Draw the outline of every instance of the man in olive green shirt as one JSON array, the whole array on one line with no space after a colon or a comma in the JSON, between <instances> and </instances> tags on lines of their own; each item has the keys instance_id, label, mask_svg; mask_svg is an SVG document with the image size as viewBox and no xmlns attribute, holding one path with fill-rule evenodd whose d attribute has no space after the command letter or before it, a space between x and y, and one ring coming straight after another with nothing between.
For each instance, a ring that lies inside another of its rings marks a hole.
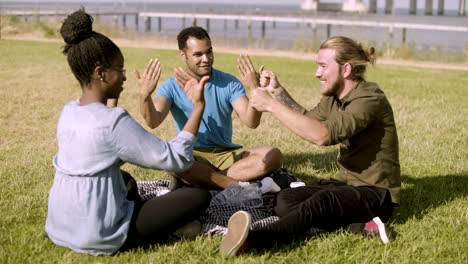
<instances>
[{"instance_id":1,"label":"man in olive green shirt","mask_svg":"<svg viewBox=\"0 0 468 264\"><path fill-rule=\"evenodd\" d=\"M327 145L339 144L340 149L338 163L340 170L339 179L352 186L364 186L368 185L375 186L388 190L394 203L399 203L399 194L401 182L398 149L398 138L392 109L385 95L375 83L360 81L351 91L340 100L333 96L323 96L319 104L311 110L304 113L308 117L320 121L328 131Z\"/></svg>"},{"instance_id":2,"label":"man in olive green shirt","mask_svg":"<svg viewBox=\"0 0 468 264\"><path fill-rule=\"evenodd\" d=\"M269 112L294 133L310 143L322 146L340 144L338 163L340 168L339 180L324 180L316 185L283 190L278 194L275 211L281 220L249 232L248 228L250 217L246 212L238 212L232 216L228 226L228 233L221 245L220 252L224 255L235 255L248 243L250 247L264 247L276 242L286 242L303 235L311 228L330 231L349 226L358 227L359 231L379 234L384 243L389 242L389 235L384 223L391 217L394 207L398 205L401 184L397 133L392 109L385 95L376 84L364 80L366 64L373 61L373 49L369 52L365 51L360 44L346 37L333 37L322 43L317 56L317 70L315 75L319 80L323 97L314 109L307 111L295 101L281 85L272 71L263 71L260 80L262 87L252 92L250 102L257 111Z\"/></svg>"}]
</instances>

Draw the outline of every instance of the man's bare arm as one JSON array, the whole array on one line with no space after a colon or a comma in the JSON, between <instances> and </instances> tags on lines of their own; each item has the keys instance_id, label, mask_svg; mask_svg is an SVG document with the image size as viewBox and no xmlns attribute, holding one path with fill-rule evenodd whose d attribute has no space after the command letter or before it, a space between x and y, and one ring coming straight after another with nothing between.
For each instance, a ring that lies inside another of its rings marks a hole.
<instances>
[{"instance_id":1,"label":"man's bare arm","mask_svg":"<svg viewBox=\"0 0 468 264\"><path fill-rule=\"evenodd\" d=\"M293 110L302 114L307 110L303 107L292 98L285 88L281 85L277 79L275 74L271 71L263 71L260 76L260 80L259 81L261 86L266 88L267 91L277 100L283 104L287 106Z\"/></svg>"},{"instance_id":2,"label":"man's bare arm","mask_svg":"<svg viewBox=\"0 0 468 264\"><path fill-rule=\"evenodd\" d=\"M306 109L297 103L283 87L282 91L275 95L274 96L277 100L287 106L291 109L302 114L304 114L306 110Z\"/></svg>"}]
</instances>

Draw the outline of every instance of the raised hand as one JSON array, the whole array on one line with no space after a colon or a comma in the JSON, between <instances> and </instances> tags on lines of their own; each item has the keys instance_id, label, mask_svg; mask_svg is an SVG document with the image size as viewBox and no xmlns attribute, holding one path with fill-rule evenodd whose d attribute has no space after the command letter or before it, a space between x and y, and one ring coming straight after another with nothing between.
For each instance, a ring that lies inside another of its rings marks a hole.
<instances>
[{"instance_id":1,"label":"raised hand","mask_svg":"<svg viewBox=\"0 0 468 264\"><path fill-rule=\"evenodd\" d=\"M204 76L199 80L185 71L185 70L181 68L177 68L173 70L177 83L182 87L184 91L187 95L194 106L201 104L204 104L204 88L206 84L210 77L209 75Z\"/></svg>"},{"instance_id":2,"label":"raised hand","mask_svg":"<svg viewBox=\"0 0 468 264\"><path fill-rule=\"evenodd\" d=\"M194 79L198 81L200 80L200 77L199 77L189 70L181 70L183 71L176 70L174 72L176 80L176 81L180 87L185 87L186 82L190 80L190 79Z\"/></svg>"},{"instance_id":3,"label":"raised hand","mask_svg":"<svg viewBox=\"0 0 468 264\"><path fill-rule=\"evenodd\" d=\"M264 66L262 64L260 67L258 72L257 73L248 55L241 54L237 61L238 62L237 67L239 73L242 81L248 88L253 89L254 89L260 86L260 84L259 80L260 74L263 70Z\"/></svg>"},{"instance_id":4,"label":"raised hand","mask_svg":"<svg viewBox=\"0 0 468 264\"><path fill-rule=\"evenodd\" d=\"M271 71L262 71L259 80L261 87L264 87L269 93L273 95L277 95L283 91L284 89L281 85L277 79L276 75Z\"/></svg>"},{"instance_id":5,"label":"raised hand","mask_svg":"<svg viewBox=\"0 0 468 264\"><path fill-rule=\"evenodd\" d=\"M136 70L136 75L138 86L138 91L139 95L143 97L143 98L150 97L155 90L161 74L161 67L159 59L150 59L142 75Z\"/></svg>"},{"instance_id":6,"label":"raised hand","mask_svg":"<svg viewBox=\"0 0 468 264\"><path fill-rule=\"evenodd\" d=\"M270 107L273 100L275 100L272 96L266 89L266 88L253 89L250 95L250 103L253 108L260 112L267 112L271 111Z\"/></svg>"},{"instance_id":7,"label":"raised hand","mask_svg":"<svg viewBox=\"0 0 468 264\"><path fill-rule=\"evenodd\" d=\"M174 69L174 73L176 81L188 96L193 105L193 110L183 129L185 131L192 133L193 135L197 135L199 127L203 114L205 106L204 95L204 89L208 80L209 80L210 76L206 75L201 78L196 77L187 72L183 69L179 67Z\"/></svg>"},{"instance_id":8,"label":"raised hand","mask_svg":"<svg viewBox=\"0 0 468 264\"><path fill-rule=\"evenodd\" d=\"M265 86L264 90L270 94L270 98L265 97L264 94L255 97L251 94L251 101L253 97L258 101L251 104L255 107L258 111L271 111L271 105L269 99L273 98L297 112L302 113L306 112L305 108L300 105L291 97L287 91L279 82L275 74L271 71L263 71L260 77L260 82L262 86Z\"/></svg>"}]
</instances>

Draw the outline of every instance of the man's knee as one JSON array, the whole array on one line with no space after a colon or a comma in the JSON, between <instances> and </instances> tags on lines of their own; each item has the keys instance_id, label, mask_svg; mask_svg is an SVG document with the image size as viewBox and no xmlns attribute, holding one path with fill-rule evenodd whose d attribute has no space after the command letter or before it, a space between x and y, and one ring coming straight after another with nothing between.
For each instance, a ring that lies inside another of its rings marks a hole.
<instances>
[{"instance_id":1,"label":"man's knee","mask_svg":"<svg viewBox=\"0 0 468 264\"><path fill-rule=\"evenodd\" d=\"M276 204L274 208L275 214L281 217L284 216L296 208L299 204L297 201L296 196L294 192L295 190L287 188L279 192L276 198Z\"/></svg>"},{"instance_id":2,"label":"man's knee","mask_svg":"<svg viewBox=\"0 0 468 264\"><path fill-rule=\"evenodd\" d=\"M272 147L268 147L268 148L261 160L262 160L262 164L264 172L270 172L281 167L283 163L283 156L281 152L278 148Z\"/></svg>"},{"instance_id":3,"label":"man's knee","mask_svg":"<svg viewBox=\"0 0 468 264\"><path fill-rule=\"evenodd\" d=\"M190 184L194 184L193 180L194 181L198 180L202 177L208 177L211 172L215 171L214 167L203 162L195 161L192 166L188 169L182 172L179 172L174 175L175 176L183 180L185 183Z\"/></svg>"}]
</instances>

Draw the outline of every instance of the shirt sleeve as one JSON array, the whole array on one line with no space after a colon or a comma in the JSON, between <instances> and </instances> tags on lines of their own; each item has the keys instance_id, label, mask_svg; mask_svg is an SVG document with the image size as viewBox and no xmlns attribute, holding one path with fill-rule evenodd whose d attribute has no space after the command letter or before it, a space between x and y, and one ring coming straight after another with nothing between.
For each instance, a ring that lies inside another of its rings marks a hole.
<instances>
[{"instance_id":1,"label":"shirt sleeve","mask_svg":"<svg viewBox=\"0 0 468 264\"><path fill-rule=\"evenodd\" d=\"M330 115L324 123L328 129L330 137L330 145L336 144L350 138L363 130L374 122L379 112L379 101L377 97L372 97L364 97L356 98L347 105L344 110L332 111Z\"/></svg>"},{"instance_id":2,"label":"shirt sleeve","mask_svg":"<svg viewBox=\"0 0 468 264\"><path fill-rule=\"evenodd\" d=\"M234 79L231 83L231 92L230 103L233 104L238 98L242 96L246 96L246 92L241 82L236 79Z\"/></svg>"},{"instance_id":3,"label":"shirt sleeve","mask_svg":"<svg viewBox=\"0 0 468 264\"><path fill-rule=\"evenodd\" d=\"M155 97L162 96L166 98L172 103L174 100L174 96L173 89L175 89L179 87L175 87L176 83L174 77L172 77L160 85L156 93Z\"/></svg>"},{"instance_id":4,"label":"shirt sleeve","mask_svg":"<svg viewBox=\"0 0 468 264\"><path fill-rule=\"evenodd\" d=\"M188 132L184 131L180 132L175 138L168 142L161 139L148 132L142 127L125 111L117 117L112 130L113 142L117 156L123 161L127 162L147 168L164 170L178 172L186 170L192 166L194 160L193 155L193 147L195 136Z\"/></svg>"},{"instance_id":5,"label":"shirt sleeve","mask_svg":"<svg viewBox=\"0 0 468 264\"><path fill-rule=\"evenodd\" d=\"M321 100L314 108L305 112L304 115L306 115L306 116L314 119L320 121L325 121L327 117L323 108L324 106L324 104Z\"/></svg>"}]
</instances>

